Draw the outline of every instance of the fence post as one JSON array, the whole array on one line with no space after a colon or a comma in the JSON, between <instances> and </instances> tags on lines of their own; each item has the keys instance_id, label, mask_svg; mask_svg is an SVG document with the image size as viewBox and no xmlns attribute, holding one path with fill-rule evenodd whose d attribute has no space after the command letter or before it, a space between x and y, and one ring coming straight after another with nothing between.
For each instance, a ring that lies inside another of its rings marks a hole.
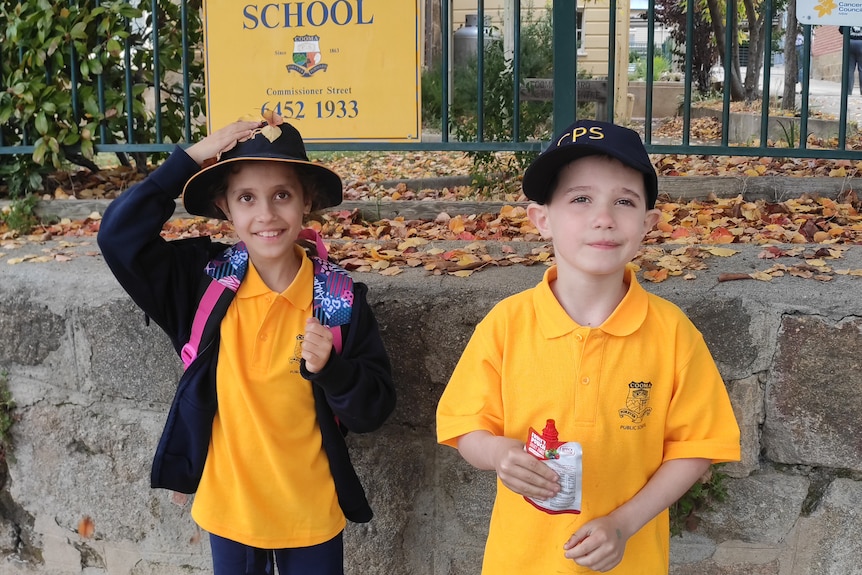
<instances>
[{"instance_id":1,"label":"fence post","mask_svg":"<svg viewBox=\"0 0 862 575\"><path fill-rule=\"evenodd\" d=\"M577 54L577 4L575 0L554 0L552 16L553 20L553 56L554 60L553 83L554 89L553 96L554 134L560 133L574 121L576 114Z\"/></svg>"}]
</instances>

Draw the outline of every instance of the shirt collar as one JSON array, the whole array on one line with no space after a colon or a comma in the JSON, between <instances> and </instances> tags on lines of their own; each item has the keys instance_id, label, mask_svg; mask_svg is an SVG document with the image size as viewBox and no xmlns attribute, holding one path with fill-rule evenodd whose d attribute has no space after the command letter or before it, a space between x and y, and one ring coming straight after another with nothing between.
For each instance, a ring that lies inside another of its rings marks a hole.
<instances>
[{"instance_id":1,"label":"shirt collar","mask_svg":"<svg viewBox=\"0 0 862 575\"><path fill-rule=\"evenodd\" d=\"M298 246L294 246L294 250L301 259L300 268L291 284L279 295L287 300L294 306L300 309L310 309L313 297L313 263L308 257L304 249ZM236 297L241 298L252 298L274 293L263 281L252 262L250 262L246 276L241 284Z\"/></svg>"},{"instance_id":2,"label":"shirt collar","mask_svg":"<svg viewBox=\"0 0 862 575\"><path fill-rule=\"evenodd\" d=\"M638 282L632 266L627 265L623 281L628 285L628 289L622 301L607 319L596 328L610 335L622 337L634 333L644 322L648 309L648 295ZM557 277L557 267L552 265L545 273L542 282L534 289L533 303L539 327L543 335L549 339L563 336L582 327L570 317L553 294L550 285Z\"/></svg>"}]
</instances>

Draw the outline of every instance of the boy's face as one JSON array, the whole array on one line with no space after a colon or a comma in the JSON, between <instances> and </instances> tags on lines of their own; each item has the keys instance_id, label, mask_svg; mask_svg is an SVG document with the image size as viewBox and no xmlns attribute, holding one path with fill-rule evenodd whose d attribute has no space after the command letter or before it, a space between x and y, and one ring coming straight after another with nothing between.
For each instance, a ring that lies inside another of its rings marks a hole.
<instances>
[{"instance_id":1,"label":"boy's face","mask_svg":"<svg viewBox=\"0 0 862 575\"><path fill-rule=\"evenodd\" d=\"M640 172L606 156L592 155L575 160L564 167L560 172L557 185L548 203L544 205L533 204L527 209L530 219L544 237L553 241L556 261L562 275L563 271L580 274L586 279L603 277L614 274L622 274L626 264L636 255L644 236L658 221L661 213L656 209L648 210L643 176Z\"/></svg>"},{"instance_id":2,"label":"boy's face","mask_svg":"<svg viewBox=\"0 0 862 575\"><path fill-rule=\"evenodd\" d=\"M215 200L216 204L232 222L238 237L246 244L251 258L258 265L267 260L278 261L284 258L296 258L293 246L303 225L303 218L310 210L310 203L305 200L303 187L293 166L288 163L269 161L240 162L237 170L232 170L227 177L227 192Z\"/></svg>"}]
</instances>

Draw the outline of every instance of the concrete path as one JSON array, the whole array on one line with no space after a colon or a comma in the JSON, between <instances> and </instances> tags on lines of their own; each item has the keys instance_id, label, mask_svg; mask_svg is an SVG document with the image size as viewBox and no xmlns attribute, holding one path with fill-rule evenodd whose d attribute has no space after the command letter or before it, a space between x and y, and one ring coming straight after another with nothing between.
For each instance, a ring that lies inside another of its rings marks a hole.
<instances>
[{"instance_id":1,"label":"concrete path","mask_svg":"<svg viewBox=\"0 0 862 575\"><path fill-rule=\"evenodd\" d=\"M810 78L808 89L808 102L809 110L829 114L839 118L841 108L842 99L841 92L841 83L833 81ZM776 65L771 68L770 75L770 95L777 97L783 96L784 90L784 77L785 69L783 65ZM862 126L862 96L855 92L847 100L847 119ZM801 110L803 94L796 94L796 108ZM761 75L760 88L763 84Z\"/></svg>"}]
</instances>

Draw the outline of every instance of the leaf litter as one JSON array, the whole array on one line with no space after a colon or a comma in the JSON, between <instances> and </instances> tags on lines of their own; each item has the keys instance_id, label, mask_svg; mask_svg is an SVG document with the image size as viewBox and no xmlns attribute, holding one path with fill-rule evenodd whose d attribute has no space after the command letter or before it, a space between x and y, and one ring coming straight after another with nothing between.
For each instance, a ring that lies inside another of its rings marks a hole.
<instances>
[{"instance_id":1,"label":"leaf litter","mask_svg":"<svg viewBox=\"0 0 862 575\"><path fill-rule=\"evenodd\" d=\"M467 155L459 152L417 153L367 153L328 158L325 163L341 175L345 183L345 199L432 200L489 200L508 202L499 212L449 216L445 211L432 220L384 219L366 222L358 210L331 211L311 223L330 244L331 256L347 269L392 276L419 267L429 274L467 277L483 269L516 265L550 265L554 260L552 244L544 242L526 215L518 178L500 182L498 187L478 189L470 185L431 190L410 191L403 182L385 188L373 182L469 175L473 163ZM771 281L784 275L829 282L835 275L862 276L862 271L835 265L849 245L862 243L862 203L851 189L835 199L808 194L780 202L748 201L741 196L675 202L665 196L657 205L663 215L655 229L647 235L634 263L647 281L662 282L673 276L692 281L713 257L732 257L737 251L732 246L742 244L764 245L760 259L796 258L796 264L775 263L767 269L751 273L723 274L718 281L749 279ZM659 175L779 175L857 177L862 173L862 161L798 160L782 158L711 157L666 155L654 160ZM0 258L6 257L9 249L56 240L39 252L6 259L7 264L69 261L81 255L99 255L92 238L98 231L100 215L95 213L81 220L65 220L40 226L34 233L20 238L0 224ZM112 198L143 177L128 168L119 168L95 173L55 174L52 181L65 183L43 198ZM162 234L167 240L208 235L223 241L233 241L230 226L225 222L200 218L176 218L165 224Z\"/></svg>"}]
</instances>

